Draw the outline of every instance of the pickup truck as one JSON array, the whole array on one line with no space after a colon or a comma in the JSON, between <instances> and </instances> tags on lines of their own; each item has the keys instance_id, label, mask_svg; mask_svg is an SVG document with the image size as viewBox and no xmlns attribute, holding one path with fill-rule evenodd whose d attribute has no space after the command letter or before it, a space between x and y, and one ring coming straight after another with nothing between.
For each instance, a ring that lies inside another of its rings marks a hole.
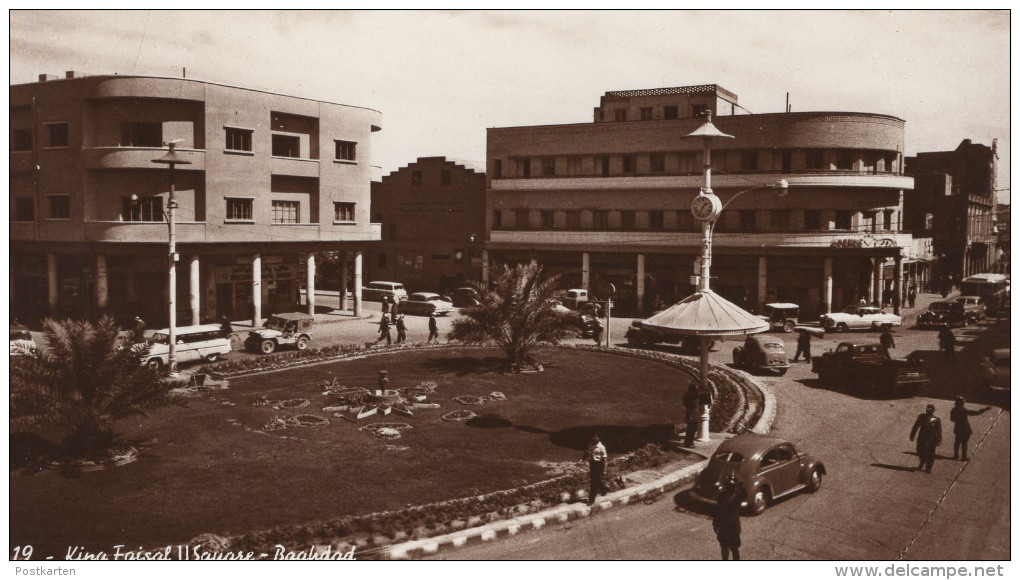
<instances>
[{"instance_id":1,"label":"pickup truck","mask_svg":"<svg viewBox=\"0 0 1020 580\"><path fill-rule=\"evenodd\" d=\"M926 367L908 361L887 358L884 348L878 343L863 343L841 342L834 352L827 352L819 356L813 357L812 369L823 383L828 384L843 382L853 387L888 393L898 392L910 396L920 387L931 385Z\"/></svg>"}]
</instances>

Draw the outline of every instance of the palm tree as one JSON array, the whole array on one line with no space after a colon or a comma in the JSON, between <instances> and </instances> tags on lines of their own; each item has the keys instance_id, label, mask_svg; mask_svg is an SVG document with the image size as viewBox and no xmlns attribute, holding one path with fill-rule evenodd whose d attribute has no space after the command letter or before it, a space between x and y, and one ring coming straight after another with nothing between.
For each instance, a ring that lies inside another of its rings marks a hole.
<instances>
[{"instance_id":1,"label":"palm tree","mask_svg":"<svg viewBox=\"0 0 1020 580\"><path fill-rule=\"evenodd\" d=\"M82 321L48 319L43 322L46 347L33 356L12 357L10 372L10 427L12 434L56 426L64 436L64 452L72 456L84 457L102 453L115 444L112 426L116 420L132 415L143 414L149 409L174 403L183 404L184 399L168 392L175 385L161 379L157 372L142 364L146 349L140 329L131 335L122 335L114 319L106 316L94 324Z\"/></svg>"},{"instance_id":2,"label":"palm tree","mask_svg":"<svg viewBox=\"0 0 1020 580\"><path fill-rule=\"evenodd\" d=\"M580 332L569 315L558 312L552 308L552 301L556 298L558 276L543 279L541 267L536 265L517 265L513 267L505 266L497 275L491 291L482 295L481 304L463 309L463 316L453 321L449 338L471 344L495 343L504 353L508 370L518 372L527 365L533 368L537 366L530 353L537 345L545 343L554 345L565 339L577 336Z\"/></svg>"}]
</instances>

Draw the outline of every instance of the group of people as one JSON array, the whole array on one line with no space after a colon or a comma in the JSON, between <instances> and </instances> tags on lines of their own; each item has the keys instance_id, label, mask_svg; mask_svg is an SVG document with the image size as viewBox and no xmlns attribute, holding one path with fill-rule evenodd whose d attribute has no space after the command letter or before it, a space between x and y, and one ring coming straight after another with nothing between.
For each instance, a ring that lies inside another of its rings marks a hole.
<instances>
[{"instance_id":1,"label":"group of people","mask_svg":"<svg viewBox=\"0 0 1020 580\"><path fill-rule=\"evenodd\" d=\"M396 305L388 312L384 310L379 325L379 336L375 343L385 340L387 345L392 344L391 325L395 326L397 331L397 336L396 343L399 344L407 340L407 328L405 320L405 315L396 313ZM434 313L430 313L428 321L428 325L429 333L427 341L429 343L439 338L438 324Z\"/></svg>"},{"instance_id":2,"label":"group of people","mask_svg":"<svg viewBox=\"0 0 1020 580\"><path fill-rule=\"evenodd\" d=\"M927 404L925 412L918 415L910 432L909 441L916 441L916 450L919 461L917 469L931 473L936 455L936 448L942 444L942 426L941 419L935 415L935 408L934 404ZM973 411L966 408L964 397L958 396L950 413L950 419L954 424L954 452L953 459L968 460L968 452L969 440L973 432L969 422L969 416L979 415L989 410L988 406L979 410Z\"/></svg>"}]
</instances>

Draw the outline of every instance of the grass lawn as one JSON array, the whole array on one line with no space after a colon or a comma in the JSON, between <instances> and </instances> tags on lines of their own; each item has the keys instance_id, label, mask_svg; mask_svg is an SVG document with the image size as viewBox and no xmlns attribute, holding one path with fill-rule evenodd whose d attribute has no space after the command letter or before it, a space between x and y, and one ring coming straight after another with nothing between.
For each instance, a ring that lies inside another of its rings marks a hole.
<instances>
[{"instance_id":1,"label":"grass lawn","mask_svg":"<svg viewBox=\"0 0 1020 580\"><path fill-rule=\"evenodd\" d=\"M670 433L667 424L683 418L682 395L690 378L677 368L649 360L568 349L544 349L538 358L547 365L541 374L503 375L490 371L498 351L464 347L404 352L299 368L232 380L228 389L194 396L187 408L169 408L117 425L123 437L147 442L138 461L120 468L71 476L49 470L33 474L13 469L10 474L10 546L32 544L38 557L63 558L69 545L111 550L115 544L151 548L184 542L203 532L229 534L402 507L514 487L552 477L565 462L577 462L593 431L599 431L612 457L663 439ZM441 409L415 411L415 416L373 416L355 424L320 410L331 402L322 393L321 382L336 376L344 386L374 388L380 369L388 369L391 389L415 386L426 380L439 384L429 401L441 404ZM329 418L330 425L265 432L261 428L273 418L312 414ZM397 421L414 426L390 442L359 430L360 425ZM312 403L296 411L253 406L257 394L276 400L304 398ZM467 408L484 417L469 424L441 421L440 415ZM464 395L483 396L497 390L508 399L467 406L452 399Z\"/></svg>"}]
</instances>

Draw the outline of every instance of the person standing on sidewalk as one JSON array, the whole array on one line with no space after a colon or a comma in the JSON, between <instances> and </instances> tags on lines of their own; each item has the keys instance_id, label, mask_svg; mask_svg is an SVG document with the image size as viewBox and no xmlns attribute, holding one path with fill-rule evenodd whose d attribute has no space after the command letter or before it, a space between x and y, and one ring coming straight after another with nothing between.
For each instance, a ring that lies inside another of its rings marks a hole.
<instances>
[{"instance_id":1,"label":"person standing on sidewalk","mask_svg":"<svg viewBox=\"0 0 1020 580\"><path fill-rule=\"evenodd\" d=\"M797 349L792 362L797 362L802 354L803 354L807 363L811 363L811 334L805 331L799 333L797 340Z\"/></svg>"},{"instance_id":2,"label":"person standing on sidewalk","mask_svg":"<svg viewBox=\"0 0 1020 580\"><path fill-rule=\"evenodd\" d=\"M919 459L918 471L923 468L930 474L934 463L936 448L942 444L942 429L941 420L934 416L935 406L928 404L924 413L918 415L910 433L910 441L914 441L916 436L916 449Z\"/></svg>"},{"instance_id":3,"label":"person standing on sidewalk","mask_svg":"<svg viewBox=\"0 0 1020 580\"><path fill-rule=\"evenodd\" d=\"M439 335L437 322L434 311L429 316L428 326L429 332L427 343L431 343L434 338L438 341Z\"/></svg>"},{"instance_id":4,"label":"person standing on sidewalk","mask_svg":"<svg viewBox=\"0 0 1020 580\"><path fill-rule=\"evenodd\" d=\"M396 324L397 334L396 344L399 344L407 340L406 331L405 318L403 314L397 316Z\"/></svg>"},{"instance_id":5,"label":"person standing on sidewalk","mask_svg":"<svg viewBox=\"0 0 1020 580\"><path fill-rule=\"evenodd\" d=\"M728 560L731 553L734 561L740 561L739 549L741 545L740 536L741 532L740 515L741 503L747 499L746 491L735 475L731 474L722 487L713 521L713 528L720 546L722 560Z\"/></svg>"},{"instance_id":6,"label":"person standing on sidewalk","mask_svg":"<svg viewBox=\"0 0 1020 580\"><path fill-rule=\"evenodd\" d=\"M599 433L594 433L587 449L579 463L583 463L586 459L589 463L590 479L590 490L588 504L593 505L598 494L604 495L609 491L604 482L605 470L608 457L607 450L600 440Z\"/></svg>"},{"instance_id":7,"label":"person standing on sidewalk","mask_svg":"<svg viewBox=\"0 0 1020 580\"><path fill-rule=\"evenodd\" d=\"M686 447L693 447L699 420L700 411L699 404L700 400L697 383L693 382L689 384L687 391L683 397L683 401L686 411L686 418L685 435L683 445Z\"/></svg>"},{"instance_id":8,"label":"person standing on sidewalk","mask_svg":"<svg viewBox=\"0 0 1020 580\"><path fill-rule=\"evenodd\" d=\"M909 291L907 298L908 303L908 307L912 309L915 308L917 293L915 287L912 285Z\"/></svg>"},{"instance_id":9,"label":"person standing on sidewalk","mask_svg":"<svg viewBox=\"0 0 1020 580\"><path fill-rule=\"evenodd\" d=\"M972 429L969 423L969 416L982 414L991 408L987 406L977 411L966 410L964 397L957 395L954 406L950 413L950 419L954 424L954 460L959 459L962 450L962 461L968 461L968 445L969 439L972 433Z\"/></svg>"}]
</instances>

